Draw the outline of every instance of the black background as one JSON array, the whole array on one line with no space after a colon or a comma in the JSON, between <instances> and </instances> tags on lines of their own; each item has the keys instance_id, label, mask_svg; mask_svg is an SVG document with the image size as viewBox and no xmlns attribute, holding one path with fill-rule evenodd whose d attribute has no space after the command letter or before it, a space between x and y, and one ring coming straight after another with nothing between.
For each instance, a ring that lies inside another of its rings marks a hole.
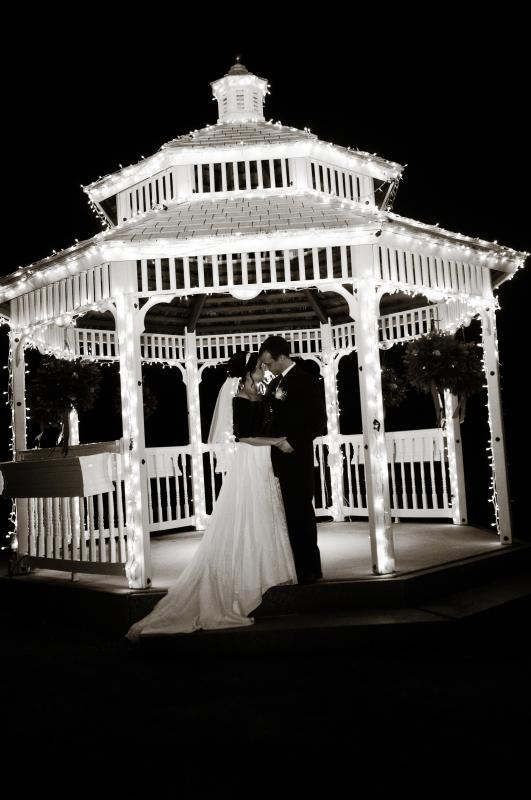
<instances>
[{"instance_id":1,"label":"black background","mask_svg":"<svg viewBox=\"0 0 531 800\"><path fill-rule=\"evenodd\" d=\"M269 80L272 94L266 100L265 116L302 129L307 126L323 140L368 151L407 166L393 209L399 214L521 250L531 250L528 224L529 184L526 159L529 133L525 124L529 70L524 59L523 23L507 11L465 23L450 6L430 20L417 13L317 11L288 14L286 8L231 6L218 12L204 9L175 20L165 9L135 11L123 5L113 17L104 7L77 8L76 18L33 11L31 21L15 12L9 32L16 49L4 57L4 108L3 181L6 209L1 272L6 274L101 230L80 186L153 153L166 141L217 120L217 104L212 101L209 83L226 73L238 53L249 70ZM526 537L525 508L529 443L525 381L528 362L526 350L530 295L528 267L501 288L498 320L504 409L513 511L517 536ZM470 401L463 433L471 523L490 525L485 397ZM171 391L164 392L150 427L148 444L174 444L182 437L183 421L172 419ZM422 397L408 411L390 412L387 429L409 427L413 415L416 427L433 427L432 409ZM355 432L357 414L345 388L340 400L347 432ZM2 458L8 458L8 411L2 409ZM115 434L99 428L101 440ZM2 328L3 364L7 332ZM472 325L466 336L478 336ZM167 437L164 425L174 426Z\"/></svg>"}]
</instances>

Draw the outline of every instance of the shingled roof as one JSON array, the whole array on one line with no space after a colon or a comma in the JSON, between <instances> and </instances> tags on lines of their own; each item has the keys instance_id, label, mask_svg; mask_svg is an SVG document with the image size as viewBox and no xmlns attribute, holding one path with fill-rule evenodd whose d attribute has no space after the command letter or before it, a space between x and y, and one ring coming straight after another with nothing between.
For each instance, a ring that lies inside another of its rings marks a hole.
<instances>
[{"instance_id":1,"label":"shingled roof","mask_svg":"<svg viewBox=\"0 0 531 800\"><path fill-rule=\"evenodd\" d=\"M178 137L163 145L160 149L190 147L229 147L252 144L275 144L281 142L287 142L305 140L317 140L317 136L308 132L276 123L254 121L247 123L221 123L208 126Z\"/></svg>"},{"instance_id":2,"label":"shingled roof","mask_svg":"<svg viewBox=\"0 0 531 800\"><path fill-rule=\"evenodd\" d=\"M180 203L164 211L154 212L106 234L104 239L137 242L162 239L187 239L200 237L246 235L320 229L336 229L374 222L376 218L374 213L357 212L338 199L319 196L312 193L264 196L234 196L208 200L204 199Z\"/></svg>"}]
</instances>

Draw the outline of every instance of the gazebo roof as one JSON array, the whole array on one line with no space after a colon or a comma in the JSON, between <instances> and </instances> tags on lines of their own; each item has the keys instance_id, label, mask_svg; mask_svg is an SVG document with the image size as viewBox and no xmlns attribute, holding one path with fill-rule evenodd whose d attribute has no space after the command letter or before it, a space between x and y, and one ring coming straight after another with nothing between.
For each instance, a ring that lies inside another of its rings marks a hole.
<instances>
[{"instance_id":1,"label":"gazebo roof","mask_svg":"<svg viewBox=\"0 0 531 800\"><path fill-rule=\"evenodd\" d=\"M277 123L254 121L245 123L220 123L207 126L178 137L163 145L160 149L191 147L230 147L253 144L267 144L306 140L316 141L318 137L314 134Z\"/></svg>"},{"instance_id":2,"label":"gazebo roof","mask_svg":"<svg viewBox=\"0 0 531 800\"><path fill-rule=\"evenodd\" d=\"M244 193L205 200L200 198L173 204L165 210L153 210L45 258L0 279L0 303L8 288L16 288L16 295L28 290L23 284L34 275L55 268L66 266L74 260L83 258L87 264L96 260L113 260L115 246L121 243L127 246L148 246L190 242L199 248L201 243L208 244L227 238L228 251L245 250L245 239L282 233L291 233L302 236L305 231L319 232L356 230L368 226L380 225L383 232L405 231L429 244L450 244L481 256L487 255L496 261L490 266L494 288L525 262L527 254L501 245L469 237L410 219L368 208L364 210L359 204L309 191L303 193L292 190L280 190L274 194ZM147 257L140 248L138 258ZM47 282L58 279L51 274ZM234 236L241 237L236 247ZM268 249L266 240L262 249Z\"/></svg>"},{"instance_id":3,"label":"gazebo roof","mask_svg":"<svg viewBox=\"0 0 531 800\"><path fill-rule=\"evenodd\" d=\"M117 240L131 242L155 241L161 239L188 239L195 238L276 233L284 231L344 228L374 222L379 218L375 213L357 211L337 198L329 198L308 192L295 194L291 193L268 195L249 195L215 197L209 200L199 199L180 203L162 211L153 212L110 231L105 238L110 241Z\"/></svg>"}]
</instances>

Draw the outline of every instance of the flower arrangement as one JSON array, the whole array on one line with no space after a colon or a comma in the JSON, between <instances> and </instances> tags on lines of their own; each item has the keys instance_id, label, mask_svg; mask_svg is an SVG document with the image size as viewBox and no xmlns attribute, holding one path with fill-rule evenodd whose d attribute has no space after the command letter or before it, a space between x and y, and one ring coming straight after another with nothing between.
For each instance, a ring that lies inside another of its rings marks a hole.
<instances>
[{"instance_id":1,"label":"flower arrangement","mask_svg":"<svg viewBox=\"0 0 531 800\"><path fill-rule=\"evenodd\" d=\"M65 453L68 448L70 436L69 415L72 410L79 412L91 409L99 393L101 380L101 371L99 365L93 362L80 359L66 360L50 355L44 357L39 365L29 379L27 385L27 398L32 417L38 420L39 432L35 438L39 444L45 430L50 428L59 430L57 444L62 442Z\"/></svg>"},{"instance_id":2,"label":"flower arrangement","mask_svg":"<svg viewBox=\"0 0 531 800\"><path fill-rule=\"evenodd\" d=\"M397 407L403 403L407 394L407 388L405 380L403 376L397 373L395 369L389 366L382 366L381 371L382 393L383 396L384 408Z\"/></svg>"},{"instance_id":3,"label":"flower arrangement","mask_svg":"<svg viewBox=\"0 0 531 800\"><path fill-rule=\"evenodd\" d=\"M457 340L452 333L434 331L407 344L403 361L406 368L407 378L412 385L423 393L431 393L436 411L438 425L442 425L444 420L444 391L447 390L458 397L457 412L461 423L464 418L467 397L482 390L484 382L481 356L475 343L467 343Z\"/></svg>"}]
</instances>

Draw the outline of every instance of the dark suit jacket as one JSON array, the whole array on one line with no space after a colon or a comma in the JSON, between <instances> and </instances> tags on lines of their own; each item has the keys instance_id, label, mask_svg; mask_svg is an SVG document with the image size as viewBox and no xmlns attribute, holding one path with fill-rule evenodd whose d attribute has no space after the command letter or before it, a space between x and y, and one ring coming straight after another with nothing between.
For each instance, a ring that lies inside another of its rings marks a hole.
<instances>
[{"instance_id":1,"label":"dark suit jacket","mask_svg":"<svg viewBox=\"0 0 531 800\"><path fill-rule=\"evenodd\" d=\"M327 424L326 411L319 380L295 364L286 376L282 378L278 387L285 395L280 399L276 399L274 390L265 398L270 406L272 416L270 429L271 435L286 436L289 443L296 452L307 451L316 437L327 434ZM275 455L276 448L272 448Z\"/></svg>"}]
</instances>

